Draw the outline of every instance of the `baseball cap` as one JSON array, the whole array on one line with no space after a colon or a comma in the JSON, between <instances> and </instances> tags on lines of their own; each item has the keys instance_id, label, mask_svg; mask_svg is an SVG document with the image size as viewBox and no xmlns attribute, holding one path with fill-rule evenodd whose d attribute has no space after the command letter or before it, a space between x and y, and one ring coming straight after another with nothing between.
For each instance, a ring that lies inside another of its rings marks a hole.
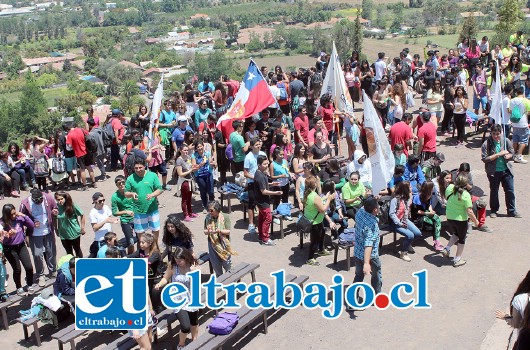
<instances>
[{"instance_id":1,"label":"baseball cap","mask_svg":"<svg viewBox=\"0 0 530 350\"><path fill-rule=\"evenodd\" d=\"M35 202L40 202L43 198L43 194L39 189L35 188L30 191L31 195L31 199Z\"/></svg>"},{"instance_id":2,"label":"baseball cap","mask_svg":"<svg viewBox=\"0 0 530 350\"><path fill-rule=\"evenodd\" d=\"M112 111L112 115L118 115L122 114L121 110L119 109L113 109Z\"/></svg>"},{"instance_id":3,"label":"baseball cap","mask_svg":"<svg viewBox=\"0 0 530 350\"><path fill-rule=\"evenodd\" d=\"M179 116L177 119L178 122L187 122L187 117L185 116Z\"/></svg>"},{"instance_id":4,"label":"baseball cap","mask_svg":"<svg viewBox=\"0 0 530 350\"><path fill-rule=\"evenodd\" d=\"M437 158L442 162L446 161L445 160L445 156L442 152L438 152L437 154L436 152L436 158Z\"/></svg>"},{"instance_id":5,"label":"baseball cap","mask_svg":"<svg viewBox=\"0 0 530 350\"><path fill-rule=\"evenodd\" d=\"M101 192L95 192L92 196L93 203L97 201L100 198L104 196Z\"/></svg>"}]
</instances>

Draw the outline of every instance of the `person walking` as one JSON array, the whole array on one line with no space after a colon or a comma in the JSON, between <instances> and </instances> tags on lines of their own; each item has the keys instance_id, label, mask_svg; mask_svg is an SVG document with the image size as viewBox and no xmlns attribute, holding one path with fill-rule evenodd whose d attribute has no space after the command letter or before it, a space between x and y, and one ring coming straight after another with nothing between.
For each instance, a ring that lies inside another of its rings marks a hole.
<instances>
[{"instance_id":1,"label":"person walking","mask_svg":"<svg viewBox=\"0 0 530 350\"><path fill-rule=\"evenodd\" d=\"M230 234L231 224L229 216L221 212L221 204L217 201L210 201L208 204L208 213L205 218L204 225L204 234L208 236L208 248L211 264L216 276L220 276L225 271L229 271L232 266L232 256L237 254L232 250L230 242Z\"/></svg>"}]
</instances>

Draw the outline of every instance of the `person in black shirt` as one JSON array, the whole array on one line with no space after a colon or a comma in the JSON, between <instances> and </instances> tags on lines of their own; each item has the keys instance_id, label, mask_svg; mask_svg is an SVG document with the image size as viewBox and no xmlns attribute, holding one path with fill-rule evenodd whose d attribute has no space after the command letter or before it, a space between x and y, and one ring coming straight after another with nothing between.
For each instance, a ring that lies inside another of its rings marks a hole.
<instances>
[{"instance_id":1,"label":"person in black shirt","mask_svg":"<svg viewBox=\"0 0 530 350\"><path fill-rule=\"evenodd\" d=\"M270 207L271 202L270 195L276 195L281 196L283 191L270 191L268 181L269 177L266 172L269 167L269 161L267 157L260 155L257 159L258 169L254 175L254 186L253 188L255 201L258 207L259 214L258 219L258 231L260 244L271 246L275 245L275 243L270 237L269 231L272 220L272 213ZM280 184L272 182L271 186L277 186Z\"/></svg>"}]
</instances>

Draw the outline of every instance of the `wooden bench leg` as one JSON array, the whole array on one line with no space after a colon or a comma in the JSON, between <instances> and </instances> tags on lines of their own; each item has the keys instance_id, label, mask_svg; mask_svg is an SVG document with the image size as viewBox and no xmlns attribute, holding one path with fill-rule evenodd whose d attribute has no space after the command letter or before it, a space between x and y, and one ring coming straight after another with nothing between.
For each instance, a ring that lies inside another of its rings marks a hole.
<instances>
[{"instance_id":1,"label":"wooden bench leg","mask_svg":"<svg viewBox=\"0 0 530 350\"><path fill-rule=\"evenodd\" d=\"M268 332L268 322L267 313L266 311L263 315L263 319L264 333L267 334Z\"/></svg>"},{"instance_id":2,"label":"wooden bench leg","mask_svg":"<svg viewBox=\"0 0 530 350\"><path fill-rule=\"evenodd\" d=\"M26 325L23 325L24 339L27 340L28 340L29 336L28 334L28 330Z\"/></svg>"},{"instance_id":3,"label":"wooden bench leg","mask_svg":"<svg viewBox=\"0 0 530 350\"><path fill-rule=\"evenodd\" d=\"M351 248L349 247L346 248L346 252L347 258L346 256L347 266L347 271L350 271L351 259L351 250L350 252Z\"/></svg>"},{"instance_id":4,"label":"wooden bench leg","mask_svg":"<svg viewBox=\"0 0 530 350\"><path fill-rule=\"evenodd\" d=\"M228 212L230 215L231 211L231 197L229 194L227 198L228 208Z\"/></svg>"},{"instance_id":5,"label":"wooden bench leg","mask_svg":"<svg viewBox=\"0 0 530 350\"><path fill-rule=\"evenodd\" d=\"M251 275L252 282L256 282L255 271L253 271L252 270Z\"/></svg>"},{"instance_id":6,"label":"wooden bench leg","mask_svg":"<svg viewBox=\"0 0 530 350\"><path fill-rule=\"evenodd\" d=\"M303 233L301 233L299 232L300 239L300 243L299 245L300 249L303 249Z\"/></svg>"},{"instance_id":7,"label":"wooden bench leg","mask_svg":"<svg viewBox=\"0 0 530 350\"><path fill-rule=\"evenodd\" d=\"M338 255L338 253L339 247L338 242L334 249L334 260L333 264L336 264L337 263Z\"/></svg>"},{"instance_id":8,"label":"wooden bench leg","mask_svg":"<svg viewBox=\"0 0 530 350\"><path fill-rule=\"evenodd\" d=\"M283 225L284 221L283 215L280 219L280 236L283 241L284 238L284 229Z\"/></svg>"},{"instance_id":9,"label":"wooden bench leg","mask_svg":"<svg viewBox=\"0 0 530 350\"><path fill-rule=\"evenodd\" d=\"M41 346L41 342L39 328L38 322L37 322L33 324L34 330L34 335L36 339L37 346L39 347Z\"/></svg>"},{"instance_id":10,"label":"wooden bench leg","mask_svg":"<svg viewBox=\"0 0 530 350\"><path fill-rule=\"evenodd\" d=\"M70 346L71 350L75 350L76 349L75 345L75 341L73 338L70 342Z\"/></svg>"},{"instance_id":11,"label":"wooden bench leg","mask_svg":"<svg viewBox=\"0 0 530 350\"><path fill-rule=\"evenodd\" d=\"M9 322L7 316L7 308L2 308L1 310L3 326L5 330L8 330L9 326Z\"/></svg>"},{"instance_id":12,"label":"wooden bench leg","mask_svg":"<svg viewBox=\"0 0 530 350\"><path fill-rule=\"evenodd\" d=\"M220 200L221 208L223 208L224 194L225 193L221 193L220 196Z\"/></svg>"}]
</instances>

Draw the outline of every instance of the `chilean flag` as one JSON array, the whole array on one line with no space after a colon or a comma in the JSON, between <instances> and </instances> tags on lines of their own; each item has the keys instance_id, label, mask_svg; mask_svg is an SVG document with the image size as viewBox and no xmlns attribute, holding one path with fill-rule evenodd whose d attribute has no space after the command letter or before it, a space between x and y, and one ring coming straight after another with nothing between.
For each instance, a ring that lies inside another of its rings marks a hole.
<instances>
[{"instance_id":1,"label":"chilean flag","mask_svg":"<svg viewBox=\"0 0 530 350\"><path fill-rule=\"evenodd\" d=\"M255 62L251 59L248 69L232 104L227 113L220 117L217 123L218 128L220 126L224 136L227 140L230 134L233 130L232 123L235 120L241 120L251 116L262 111L277 101L270 91L269 87L257 66Z\"/></svg>"}]
</instances>

